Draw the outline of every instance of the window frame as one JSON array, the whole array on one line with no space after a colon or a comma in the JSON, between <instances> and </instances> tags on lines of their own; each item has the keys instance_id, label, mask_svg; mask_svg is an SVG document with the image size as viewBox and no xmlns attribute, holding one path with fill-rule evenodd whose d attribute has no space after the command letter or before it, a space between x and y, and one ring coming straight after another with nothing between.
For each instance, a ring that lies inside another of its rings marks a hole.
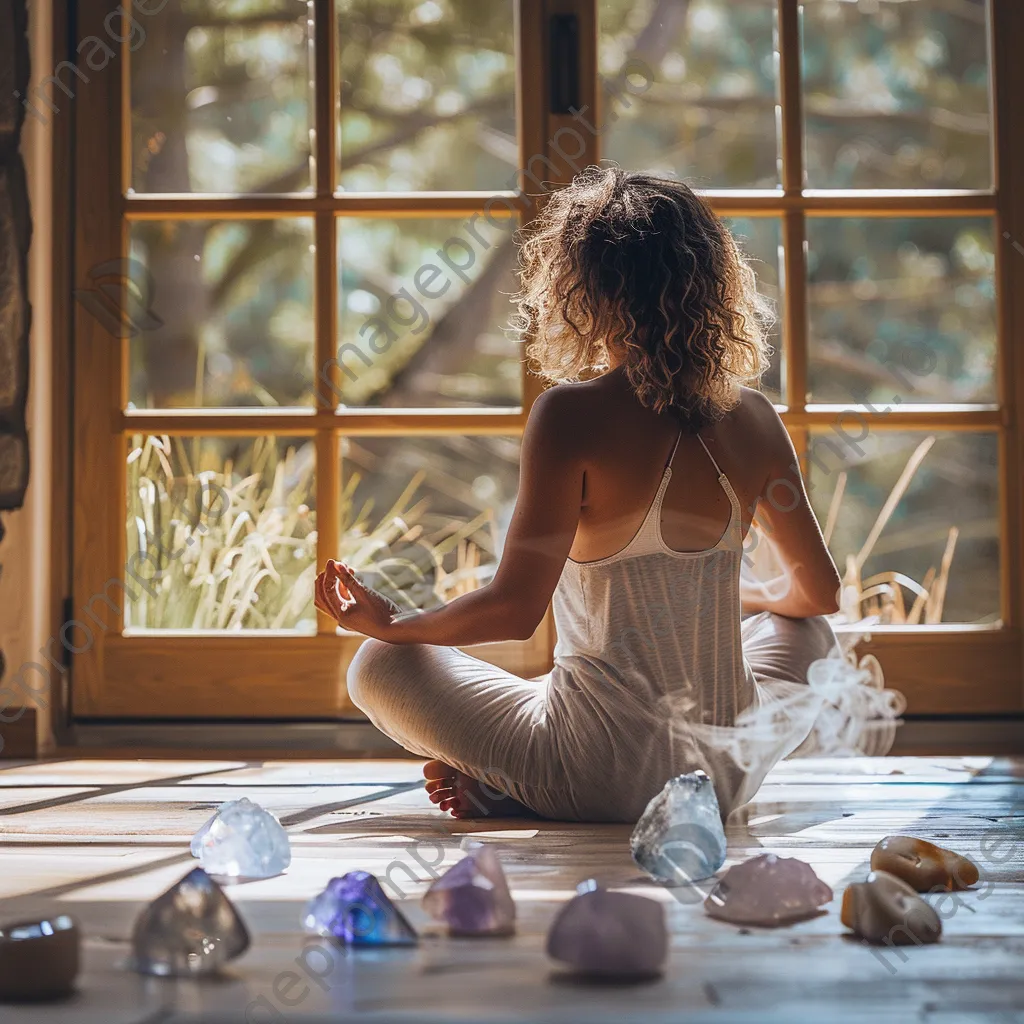
<instances>
[{"instance_id":1,"label":"window frame","mask_svg":"<svg viewBox=\"0 0 1024 1024\"><path fill-rule=\"evenodd\" d=\"M341 469L339 437L482 434L520 435L542 383L523 367L523 405L519 410L334 410L318 388L317 407L307 412L234 410L126 411L128 343L115 340L78 304L72 312L72 611L89 635L74 632L72 710L78 718L341 718L356 715L345 689L345 669L362 637L340 632L321 614L316 636L248 632L240 634L123 633L121 618L97 598L125 575L125 555L124 510L126 439L133 434L228 436L271 434L314 438L317 458L318 565L339 549ZM994 183L991 191L829 192L804 189L799 0L777 0L782 122L782 187L776 191L715 190L706 193L721 216L779 217L782 227L785 286L783 333L785 402L780 412L800 451L805 451L810 428L831 425L849 406L807 405L808 335L805 223L812 216L993 216L996 229L996 275L999 318L998 405L924 408L886 413L859 410L873 430L986 430L999 434L1002 622L992 628L952 625L878 629L866 649L878 655L892 684L906 693L911 713L1006 713L1024 711L1024 643L1021 631L1021 483L1024 442L1018 411L1024 402L1024 358L1020 353L1024 316L1024 261L1004 238L1024 239L1024 132L1011 115L1010 96L1024 94L1024 75L1010 42L1024 35L1024 7L1011 0L991 0ZM316 0L315 191L305 195L129 195L131 149L127 45L74 99L74 198L73 281L87 286L87 268L126 253L129 224L144 220L312 216L317 250L315 277L316 366L328 366L337 346L337 232L341 217L472 215L497 193L339 193L336 129L337 25L335 0ZM545 182L568 183L576 168L600 158L598 136L581 136L583 152L568 160L555 141L579 125L571 116L549 113L546 87L548 17L567 12L579 18L580 103L604 118L597 74L597 0L516 0L517 100L521 189L508 193L525 223L538 207L530 186L533 161L543 155ZM551 666L554 632L550 612L532 640L473 648L473 653L526 676L537 676ZM107 0L77 0L76 40L104 33Z\"/></svg>"}]
</instances>

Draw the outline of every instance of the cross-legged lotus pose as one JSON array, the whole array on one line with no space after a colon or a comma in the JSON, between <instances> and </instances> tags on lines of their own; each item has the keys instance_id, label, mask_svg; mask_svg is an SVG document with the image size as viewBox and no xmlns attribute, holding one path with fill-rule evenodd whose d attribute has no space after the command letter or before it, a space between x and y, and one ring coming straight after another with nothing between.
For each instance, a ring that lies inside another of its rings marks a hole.
<instances>
[{"instance_id":1,"label":"cross-legged lotus pose","mask_svg":"<svg viewBox=\"0 0 1024 1024\"><path fill-rule=\"evenodd\" d=\"M532 340L528 352L538 372L554 384L534 402L523 439L519 494L499 564L491 583L436 610L402 614L386 597L363 586L349 567L332 561L317 581L317 605L346 628L368 635L347 673L350 696L380 730L428 762L424 770L432 800L457 817L530 812L551 819L633 822L669 777L701 767L712 776L723 814L750 799L770 767L804 741L810 723L784 723L757 763L739 763L706 737L729 729L743 710L770 706L784 692L806 685L809 664L832 653L836 639L823 615L836 611L840 580L807 499L791 440L769 400L752 388L766 367L769 311L731 235L702 198L678 181L593 167L551 198L523 241L519 325ZM530 638L552 601L557 634L552 671L529 681L492 666L457 648L486 642ZM781 574L766 587L741 579L742 563L754 541L769 548Z\"/></svg>"}]
</instances>

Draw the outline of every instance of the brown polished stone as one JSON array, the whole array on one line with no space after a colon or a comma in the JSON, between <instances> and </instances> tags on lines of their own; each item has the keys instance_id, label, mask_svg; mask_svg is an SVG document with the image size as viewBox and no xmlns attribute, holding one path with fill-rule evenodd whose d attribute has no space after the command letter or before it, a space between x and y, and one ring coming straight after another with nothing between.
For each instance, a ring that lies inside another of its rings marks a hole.
<instances>
[{"instance_id":1,"label":"brown polished stone","mask_svg":"<svg viewBox=\"0 0 1024 1024\"><path fill-rule=\"evenodd\" d=\"M895 876L882 871L872 871L865 882L852 884L844 891L840 920L860 937L873 944L901 945L935 943L940 938L942 929L940 918L934 909L918 895L910 885Z\"/></svg>"},{"instance_id":2,"label":"brown polished stone","mask_svg":"<svg viewBox=\"0 0 1024 1024\"><path fill-rule=\"evenodd\" d=\"M965 889L978 882L979 874L977 866L967 858L921 839L909 836L897 835L886 837L879 842L872 853L870 864L873 871L883 871L902 879L919 892L928 892L936 889L955 890Z\"/></svg>"},{"instance_id":3,"label":"brown polished stone","mask_svg":"<svg viewBox=\"0 0 1024 1024\"><path fill-rule=\"evenodd\" d=\"M73 919L64 914L50 919L21 922L0 927L0 1001L40 1000L61 998L71 993L79 968L80 932Z\"/></svg>"}]
</instances>

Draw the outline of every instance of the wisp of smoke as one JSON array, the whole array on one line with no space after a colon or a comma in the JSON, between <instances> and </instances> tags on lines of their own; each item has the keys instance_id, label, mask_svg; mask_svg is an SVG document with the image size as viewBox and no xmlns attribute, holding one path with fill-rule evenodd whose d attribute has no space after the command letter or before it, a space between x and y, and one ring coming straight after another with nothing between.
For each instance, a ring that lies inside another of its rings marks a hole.
<instances>
[{"instance_id":1,"label":"wisp of smoke","mask_svg":"<svg viewBox=\"0 0 1024 1024\"><path fill-rule=\"evenodd\" d=\"M882 756L890 750L906 704L901 692L885 688L881 667L874 656L856 657L853 644L811 664L806 685L787 683L760 685L759 700L738 715L733 726L720 726L689 722L681 708L673 708L675 727L706 751L728 757L741 771L758 772L785 756Z\"/></svg>"}]
</instances>

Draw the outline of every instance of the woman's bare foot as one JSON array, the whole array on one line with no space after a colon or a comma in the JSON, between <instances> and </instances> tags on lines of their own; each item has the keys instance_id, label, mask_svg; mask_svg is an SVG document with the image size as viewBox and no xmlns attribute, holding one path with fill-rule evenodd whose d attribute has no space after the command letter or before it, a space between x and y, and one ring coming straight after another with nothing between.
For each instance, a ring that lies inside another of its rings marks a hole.
<instances>
[{"instance_id":1,"label":"woman's bare foot","mask_svg":"<svg viewBox=\"0 0 1024 1024\"><path fill-rule=\"evenodd\" d=\"M532 812L514 799L503 795L497 795L495 790L440 760L430 760L424 766L423 771L430 800L457 819L486 817L505 818L510 817L533 816Z\"/></svg>"}]
</instances>

